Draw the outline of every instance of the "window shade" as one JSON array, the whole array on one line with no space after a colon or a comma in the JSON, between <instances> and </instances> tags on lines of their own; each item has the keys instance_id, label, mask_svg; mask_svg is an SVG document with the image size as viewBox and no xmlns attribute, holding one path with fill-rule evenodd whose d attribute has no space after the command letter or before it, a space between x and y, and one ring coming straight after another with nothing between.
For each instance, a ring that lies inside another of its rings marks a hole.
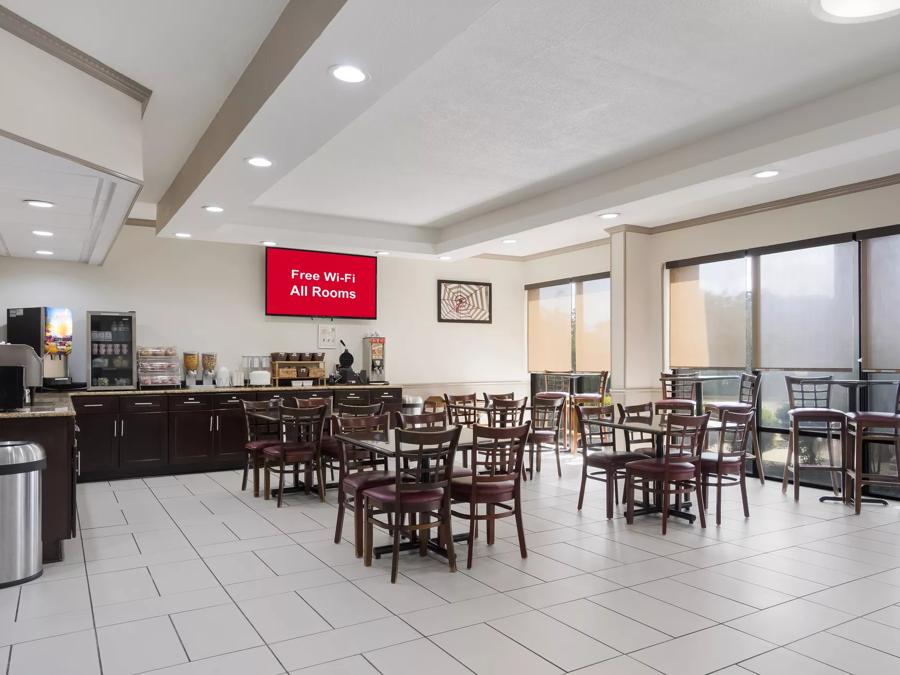
<instances>
[{"instance_id":1,"label":"window shade","mask_svg":"<svg viewBox=\"0 0 900 675\"><path fill-rule=\"evenodd\" d=\"M610 278L575 282L575 335L576 371L591 371L610 370Z\"/></svg>"},{"instance_id":2,"label":"window shade","mask_svg":"<svg viewBox=\"0 0 900 675\"><path fill-rule=\"evenodd\" d=\"M572 371L572 301L571 284L565 284L528 289L527 293L528 303L528 368L530 372L551 371Z\"/></svg>"},{"instance_id":3,"label":"window shade","mask_svg":"<svg viewBox=\"0 0 900 675\"><path fill-rule=\"evenodd\" d=\"M884 370L900 369L900 298L900 234L869 239L862 242L863 288L862 300L863 350L863 369Z\"/></svg>"},{"instance_id":4,"label":"window shade","mask_svg":"<svg viewBox=\"0 0 900 675\"><path fill-rule=\"evenodd\" d=\"M674 368L745 368L747 346L746 297L748 284L745 258L726 260L672 268L669 272L669 365Z\"/></svg>"},{"instance_id":5,"label":"window shade","mask_svg":"<svg viewBox=\"0 0 900 675\"><path fill-rule=\"evenodd\" d=\"M840 370L854 368L854 359L857 306L856 301L858 284L855 243L851 242L788 251L764 255L759 257L759 336L756 365L763 368L779 368L797 370L824 369Z\"/></svg>"}]
</instances>

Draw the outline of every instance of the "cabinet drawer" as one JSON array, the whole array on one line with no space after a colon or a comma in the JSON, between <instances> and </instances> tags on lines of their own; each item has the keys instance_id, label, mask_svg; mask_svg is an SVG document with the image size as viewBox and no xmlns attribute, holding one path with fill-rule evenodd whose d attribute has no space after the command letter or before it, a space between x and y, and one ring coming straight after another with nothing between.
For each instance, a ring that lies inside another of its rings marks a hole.
<instances>
[{"instance_id":1,"label":"cabinet drawer","mask_svg":"<svg viewBox=\"0 0 900 675\"><path fill-rule=\"evenodd\" d=\"M386 403L397 403L401 402L402 395L401 394L402 390L398 388L392 389L374 389L370 391L373 403L380 401L384 401Z\"/></svg>"},{"instance_id":2,"label":"cabinet drawer","mask_svg":"<svg viewBox=\"0 0 900 675\"><path fill-rule=\"evenodd\" d=\"M210 410L212 407L212 396L207 394L185 395L177 394L179 395L169 395L169 409L174 411L177 410Z\"/></svg>"},{"instance_id":3,"label":"cabinet drawer","mask_svg":"<svg viewBox=\"0 0 900 675\"><path fill-rule=\"evenodd\" d=\"M218 410L233 409L242 409L242 401L256 401L257 399L255 394L251 392L245 393L225 393L213 395L213 402L214 408Z\"/></svg>"},{"instance_id":4,"label":"cabinet drawer","mask_svg":"<svg viewBox=\"0 0 900 675\"><path fill-rule=\"evenodd\" d=\"M350 389L346 390L338 389L334 393L334 400L336 405L342 404L357 405L365 405L370 403L369 391L364 389L356 390Z\"/></svg>"},{"instance_id":5,"label":"cabinet drawer","mask_svg":"<svg viewBox=\"0 0 900 675\"><path fill-rule=\"evenodd\" d=\"M71 400L78 415L99 414L114 414L118 412L119 406L119 396L73 396Z\"/></svg>"},{"instance_id":6,"label":"cabinet drawer","mask_svg":"<svg viewBox=\"0 0 900 675\"><path fill-rule=\"evenodd\" d=\"M275 399L280 399L294 397L297 395L296 390L290 389L281 390L258 392L257 397L257 401L269 401Z\"/></svg>"},{"instance_id":7,"label":"cabinet drawer","mask_svg":"<svg viewBox=\"0 0 900 675\"><path fill-rule=\"evenodd\" d=\"M161 412L167 410L167 399L165 395L150 395L142 396L124 396L119 399L119 408L122 413L153 412Z\"/></svg>"},{"instance_id":8,"label":"cabinet drawer","mask_svg":"<svg viewBox=\"0 0 900 675\"><path fill-rule=\"evenodd\" d=\"M315 390L307 391L299 388L296 390L291 392L291 395L298 399L305 400L315 398L319 398L330 401L332 395L330 391L326 390Z\"/></svg>"}]
</instances>

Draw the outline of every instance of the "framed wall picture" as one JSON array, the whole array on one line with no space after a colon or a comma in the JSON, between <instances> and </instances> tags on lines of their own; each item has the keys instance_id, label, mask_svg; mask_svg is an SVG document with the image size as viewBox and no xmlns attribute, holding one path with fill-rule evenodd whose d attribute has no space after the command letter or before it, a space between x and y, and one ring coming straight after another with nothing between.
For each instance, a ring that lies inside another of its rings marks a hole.
<instances>
[{"instance_id":1,"label":"framed wall picture","mask_svg":"<svg viewBox=\"0 0 900 675\"><path fill-rule=\"evenodd\" d=\"M437 292L438 322L473 323L492 323L492 283L481 282L450 280L437 280Z\"/></svg>"},{"instance_id":2,"label":"framed wall picture","mask_svg":"<svg viewBox=\"0 0 900 675\"><path fill-rule=\"evenodd\" d=\"M332 324L318 324L318 337L317 344L319 349L335 349L337 346L336 325Z\"/></svg>"}]
</instances>

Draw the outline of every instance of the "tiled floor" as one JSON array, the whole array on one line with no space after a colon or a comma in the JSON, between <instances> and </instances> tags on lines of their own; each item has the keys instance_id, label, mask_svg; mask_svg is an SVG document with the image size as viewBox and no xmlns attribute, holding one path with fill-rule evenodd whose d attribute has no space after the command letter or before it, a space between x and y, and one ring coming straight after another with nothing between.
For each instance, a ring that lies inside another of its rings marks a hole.
<instances>
[{"instance_id":1,"label":"tiled floor","mask_svg":"<svg viewBox=\"0 0 900 675\"><path fill-rule=\"evenodd\" d=\"M237 471L79 485L80 538L67 542L65 562L48 566L41 580L0 591L0 675L60 674L273 675L284 673L581 673L588 675L631 673L777 673L900 672L900 503L885 507L866 505L860 517L842 505L818 503L819 492L804 489L799 505L781 494L779 484L750 482L751 519L743 520L736 490L727 491L722 527L670 523L669 536L661 537L657 518L643 518L629 528L621 517L605 520L601 484L591 483L584 511L575 511L580 465L572 458L560 479L550 470L524 487L529 558L521 560L510 523L498 524L498 542L491 548L479 539L473 569L464 570L465 546L458 547L462 569L452 576L440 559L403 554L399 584L390 585L387 558L366 569L348 541L333 544L334 494L324 506L314 497L290 496L284 509L240 491Z\"/></svg>"}]
</instances>

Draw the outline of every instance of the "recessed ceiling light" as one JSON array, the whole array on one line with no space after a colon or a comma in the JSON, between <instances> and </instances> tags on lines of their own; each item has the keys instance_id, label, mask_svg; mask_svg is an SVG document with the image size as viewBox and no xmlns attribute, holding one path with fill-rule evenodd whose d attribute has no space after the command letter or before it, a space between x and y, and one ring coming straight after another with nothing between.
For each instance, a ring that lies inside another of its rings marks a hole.
<instances>
[{"instance_id":1,"label":"recessed ceiling light","mask_svg":"<svg viewBox=\"0 0 900 675\"><path fill-rule=\"evenodd\" d=\"M753 174L753 177L761 179L774 177L780 174L778 170L763 170Z\"/></svg>"},{"instance_id":2,"label":"recessed ceiling light","mask_svg":"<svg viewBox=\"0 0 900 675\"><path fill-rule=\"evenodd\" d=\"M52 232L39 230L35 230L31 232L33 235L41 237L52 237L54 233Z\"/></svg>"},{"instance_id":3,"label":"recessed ceiling light","mask_svg":"<svg viewBox=\"0 0 900 675\"><path fill-rule=\"evenodd\" d=\"M445 255L439 257L439 260L444 261L449 261L452 259L451 256L447 256Z\"/></svg>"},{"instance_id":4,"label":"recessed ceiling light","mask_svg":"<svg viewBox=\"0 0 900 675\"><path fill-rule=\"evenodd\" d=\"M269 247L273 246L277 246L277 242L265 240L260 242L261 245Z\"/></svg>"},{"instance_id":5,"label":"recessed ceiling light","mask_svg":"<svg viewBox=\"0 0 900 675\"><path fill-rule=\"evenodd\" d=\"M360 83L368 79L368 75L358 67L346 64L333 66L330 70L332 76L340 81L347 83Z\"/></svg>"},{"instance_id":6,"label":"recessed ceiling light","mask_svg":"<svg viewBox=\"0 0 900 675\"><path fill-rule=\"evenodd\" d=\"M821 20L837 23L854 23L881 20L895 15L900 14L900 0L810 0L811 11Z\"/></svg>"},{"instance_id":7,"label":"recessed ceiling light","mask_svg":"<svg viewBox=\"0 0 900 675\"><path fill-rule=\"evenodd\" d=\"M385 256L390 255L390 252L388 251L380 250L375 253L379 256Z\"/></svg>"},{"instance_id":8,"label":"recessed ceiling light","mask_svg":"<svg viewBox=\"0 0 900 675\"><path fill-rule=\"evenodd\" d=\"M609 220L612 219L618 218L620 215L620 213L614 212L606 212L608 213L603 213L599 215L600 218Z\"/></svg>"},{"instance_id":9,"label":"recessed ceiling light","mask_svg":"<svg viewBox=\"0 0 900 675\"><path fill-rule=\"evenodd\" d=\"M212 213L220 213L224 211L223 207L212 205L204 205L202 208L206 211Z\"/></svg>"},{"instance_id":10,"label":"recessed ceiling light","mask_svg":"<svg viewBox=\"0 0 900 675\"><path fill-rule=\"evenodd\" d=\"M501 243L509 245L517 243L517 240L513 239L506 239L501 241L503 242Z\"/></svg>"},{"instance_id":11,"label":"recessed ceiling light","mask_svg":"<svg viewBox=\"0 0 900 675\"><path fill-rule=\"evenodd\" d=\"M264 168L272 166L272 162L265 157L257 156L246 158L246 162L252 166Z\"/></svg>"},{"instance_id":12,"label":"recessed ceiling light","mask_svg":"<svg viewBox=\"0 0 900 675\"><path fill-rule=\"evenodd\" d=\"M177 238L186 239L191 238L192 234L188 233L179 232L174 235Z\"/></svg>"},{"instance_id":13,"label":"recessed ceiling light","mask_svg":"<svg viewBox=\"0 0 900 675\"><path fill-rule=\"evenodd\" d=\"M47 250L36 250L34 254L46 256L51 256L55 254L51 251Z\"/></svg>"},{"instance_id":14,"label":"recessed ceiling light","mask_svg":"<svg viewBox=\"0 0 900 675\"><path fill-rule=\"evenodd\" d=\"M52 208L54 205L54 203L47 201L43 200L29 199L25 199L23 202L30 206L40 208Z\"/></svg>"}]
</instances>

